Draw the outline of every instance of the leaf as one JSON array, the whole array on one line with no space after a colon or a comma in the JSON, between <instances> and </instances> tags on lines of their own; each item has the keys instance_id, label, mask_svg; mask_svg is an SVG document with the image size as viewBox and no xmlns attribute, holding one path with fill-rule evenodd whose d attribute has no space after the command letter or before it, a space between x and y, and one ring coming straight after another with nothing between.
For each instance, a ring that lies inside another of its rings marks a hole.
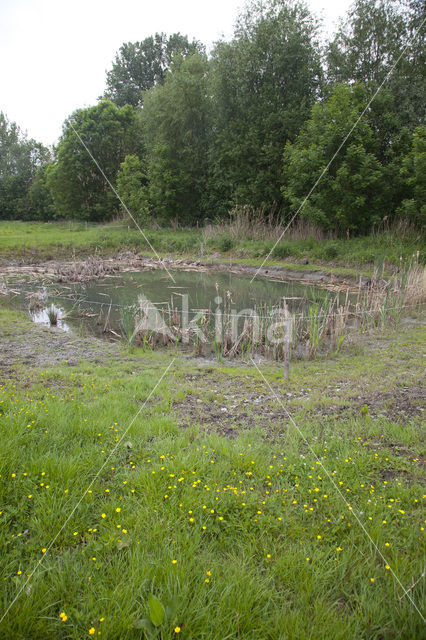
<instances>
[{"instance_id":1,"label":"leaf","mask_svg":"<svg viewBox=\"0 0 426 640\"><path fill-rule=\"evenodd\" d=\"M175 595L170 598L170 599L167 604L165 610L167 619L170 619L174 617L177 611L178 607L178 597Z\"/></svg>"},{"instance_id":2,"label":"leaf","mask_svg":"<svg viewBox=\"0 0 426 640\"><path fill-rule=\"evenodd\" d=\"M141 629L145 631L145 637L149 639L153 638L157 634L157 630L150 620L146 618L142 619L139 619L134 622L132 626L133 629Z\"/></svg>"},{"instance_id":3,"label":"leaf","mask_svg":"<svg viewBox=\"0 0 426 640\"><path fill-rule=\"evenodd\" d=\"M142 619L139 619L133 622L132 627L132 628L137 629L142 629L150 633L154 632L154 628L150 620L146 618Z\"/></svg>"},{"instance_id":4,"label":"leaf","mask_svg":"<svg viewBox=\"0 0 426 640\"><path fill-rule=\"evenodd\" d=\"M149 614L150 619L152 623L156 626L160 626L163 622L165 617L165 612L164 607L160 601L155 596L151 594L148 600Z\"/></svg>"},{"instance_id":5,"label":"leaf","mask_svg":"<svg viewBox=\"0 0 426 640\"><path fill-rule=\"evenodd\" d=\"M126 540L117 540L116 544L116 548L119 550L125 549L126 548L130 546L132 542L132 541L130 538Z\"/></svg>"}]
</instances>

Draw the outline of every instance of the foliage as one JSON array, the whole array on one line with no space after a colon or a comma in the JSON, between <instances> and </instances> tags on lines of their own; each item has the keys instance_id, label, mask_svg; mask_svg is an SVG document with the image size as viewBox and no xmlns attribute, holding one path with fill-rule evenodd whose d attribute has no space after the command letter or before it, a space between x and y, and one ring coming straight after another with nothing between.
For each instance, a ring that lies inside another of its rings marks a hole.
<instances>
[{"instance_id":1,"label":"foliage","mask_svg":"<svg viewBox=\"0 0 426 640\"><path fill-rule=\"evenodd\" d=\"M117 192L124 204L133 216L143 223L147 221L149 212L147 183L148 185L147 172L145 162L135 155L127 155L117 175Z\"/></svg>"},{"instance_id":2,"label":"foliage","mask_svg":"<svg viewBox=\"0 0 426 640\"><path fill-rule=\"evenodd\" d=\"M137 134L138 126L137 114L131 106L119 108L108 100L103 100L91 108L77 110L65 122L62 137L56 150L56 163L47 168L47 184L51 190L55 206L59 216L93 221L109 219L119 210L119 202L101 172L99 167L114 186L118 171L127 154L137 152L140 145L140 138ZM78 137L77 133L87 147L99 166L96 165Z\"/></svg>"},{"instance_id":3,"label":"foliage","mask_svg":"<svg viewBox=\"0 0 426 640\"><path fill-rule=\"evenodd\" d=\"M32 139L28 139L26 135L22 133L17 124L8 120L4 114L0 111L0 219L6 219L21 218L26 219L34 217L34 203L29 194L33 182L41 166L49 160L50 154L46 147Z\"/></svg>"},{"instance_id":4,"label":"foliage","mask_svg":"<svg viewBox=\"0 0 426 640\"><path fill-rule=\"evenodd\" d=\"M416 0L407 2L399 0L356 0L350 9L346 18L341 24L333 40L328 45L327 58L329 79L332 84L344 82L360 82L374 90L386 80L386 86L395 97L395 103L399 114L405 125L413 128L423 121L426 96L425 57L424 43L425 27L424 20L426 16L424 3Z\"/></svg>"},{"instance_id":5,"label":"foliage","mask_svg":"<svg viewBox=\"0 0 426 640\"><path fill-rule=\"evenodd\" d=\"M37 169L28 193L31 214L26 217L35 220L51 220L56 217L56 213L51 192L47 184L46 174L48 170L49 165L47 163L37 168Z\"/></svg>"},{"instance_id":6,"label":"foliage","mask_svg":"<svg viewBox=\"0 0 426 640\"><path fill-rule=\"evenodd\" d=\"M423 126L416 129L413 136L412 145L412 149L404 159L401 171L403 177L406 181L410 190L410 198L404 200L401 205L400 212L402 216L415 222L418 227L423 229L426 222L426 127Z\"/></svg>"},{"instance_id":7,"label":"foliage","mask_svg":"<svg viewBox=\"0 0 426 640\"><path fill-rule=\"evenodd\" d=\"M150 184L150 198L154 212L162 220L175 220L181 222L194 222L201 217L202 202L207 176L207 130L209 114L209 102L207 92L207 75L208 67L206 57L197 53L183 61L173 73L166 76L164 85L156 87L146 94L143 112L143 119L147 151L148 173Z\"/></svg>"},{"instance_id":8,"label":"foliage","mask_svg":"<svg viewBox=\"0 0 426 640\"><path fill-rule=\"evenodd\" d=\"M316 39L317 29L315 22L304 5L282 0L271 0L267 3L258 1L250 3L239 19L232 42L219 42L212 55L213 133L209 152L211 177L208 185L210 210L214 215L227 212L234 203L256 206L280 201L281 165L282 148L287 140L294 140L301 126L308 116L320 84L321 70Z\"/></svg>"},{"instance_id":9,"label":"foliage","mask_svg":"<svg viewBox=\"0 0 426 640\"><path fill-rule=\"evenodd\" d=\"M386 216L391 216L404 195L406 188L400 172L402 158L409 148L409 133L401 125L393 109L393 97L384 89L366 111L368 96L366 89L358 84L353 87L339 85L327 102L313 106L311 117L294 144L287 143L284 153L285 186L282 191L292 211L296 211L303 205L305 198L316 181L321 180L300 213L325 229L343 232L367 233ZM322 173L338 150L341 143L354 125L351 135L322 177Z\"/></svg>"},{"instance_id":10,"label":"foliage","mask_svg":"<svg viewBox=\"0 0 426 640\"><path fill-rule=\"evenodd\" d=\"M137 106L143 103L143 94L157 84L163 84L167 72L173 68L174 59L187 56L197 52L203 52L204 48L198 41L189 42L188 38L178 33L172 34L169 38L163 33L156 33L155 35L134 43L129 42L122 45L116 55L112 68L107 74L107 89L104 95L119 106L130 105Z\"/></svg>"},{"instance_id":11,"label":"foliage","mask_svg":"<svg viewBox=\"0 0 426 640\"><path fill-rule=\"evenodd\" d=\"M299 0L247 0L230 41L219 40L208 58L201 43L177 32L169 37L160 32L142 41L123 43L107 76L106 97L93 107L78 110L67 119L52 163L46 148L25 136L2 115L0 122L0 217L44 220L54 218L107 221L120 212L119 197L142 223L169 225L224 222L233 211L263 211L263 220L255 216L263 237L283 229L314 186L314 190L302 212L306 232L311 223L323 238L328 233L366 233L396 216L418 227L425 221L422 131L425 97L425 4L420 0L356 0L328 44L322 45L318 21ZM349 138L317 186L317 180L347 134ZM274 252L283 256L287 249L283 245ZM237 215L230 236L241 221ZM254 230L250 240L261 242ZM356 121L372 99L360 122Z\"/></svg>"}]
</instances>

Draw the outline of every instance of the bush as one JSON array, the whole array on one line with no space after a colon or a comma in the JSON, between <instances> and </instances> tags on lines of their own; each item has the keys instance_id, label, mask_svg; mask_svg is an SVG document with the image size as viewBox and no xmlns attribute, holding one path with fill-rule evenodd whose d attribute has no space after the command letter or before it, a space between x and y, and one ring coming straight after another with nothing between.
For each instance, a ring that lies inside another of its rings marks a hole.
<instances>
[{"instance_id":1,"label":"bush","mask_svg":"<svg viewBox=\"0 0 426 640\"><path fill-rule=\"evenodd\" d=\"M339 254L339 246L335 243L325 243L327 244L322 244L322 249L320 253L320 257L325 260L329 260L337 258Z\"/></svg>"},{"instance_id":2,"label":"bush","mask_svg":"<svg viewBox=\"0 0 426 640\"><path fill-rule=\"evenodd\" d=\"M227 236L222 236L224 237L219 238L217 242L216 243L217 248L222 252L227 252L231 250L234 246L235 245L234 241L231 237Z\"/></svg>"},{"instance_id":3,"label":"bush","mask_svg":"<svg viewBox=\"0 0 426 640\"><path fill-rule=\"evenodd\" d=\"M287 257L291 255L292 253L292 248L290 243L288 242L281 242L273 249L272 256L275 258L280 258L282 259Z\"/></svg>"}]
</instances>

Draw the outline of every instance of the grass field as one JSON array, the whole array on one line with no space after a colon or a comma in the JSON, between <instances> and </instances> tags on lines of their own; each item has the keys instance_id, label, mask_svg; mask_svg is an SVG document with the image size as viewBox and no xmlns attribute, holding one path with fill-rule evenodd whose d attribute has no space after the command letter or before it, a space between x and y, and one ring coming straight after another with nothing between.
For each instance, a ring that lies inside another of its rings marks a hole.
<instances>
[{"instance_id":1,"label":"grass field","mask_svg":"<svg viewBox=\"0 0 426 640\"><path fill-rule=\"evenodd\" d=\"M54 640L100 637L104 639L175 638L215 640L421 638L424 628L425 581L421 579L404 595L421 576L425 566L425 444L421 400L424 330L417 328L368 340L331 359L294 363L289 382L284 382L279 365L260 364L261 373L251 363L231 366L183 357L172 351L127 353L121 345L91 361L70 361L54 366L37 367L37 354L49 340L49 329L41 330L19 314L0 307L0 347L30 341L34 346L34 360L4 366L0 391L0 482L1 608L0 637L10 639ZM287 418L288 409L297 427Z\"/></svg>"},{"instance_id":2,"label":"grass field","mask_svg":"<svg viewBox=\"0 0 426 640\"><path fill-rule=\"evenodd\" d=\"M193 229L168 229L146 230L146 235L155 250L162 256L166 255L199 257L206 257L220 253L223 257L246 260L254 264L261 263L273 248L270 261L277 262L282 261L288 266L303 268L303 264L297 262L309 261L309 268L316 264L325 264L329 267L348 267L357 269L376 266L380 268L385 264L398 266L401 258L407 263L419 251L420 261L424 261L425 238L420 234L402 234L390 232L372 236L356 238L318 241L311 237L303 239L284 239L273 249L276 239L231 238L224 227L212 235ZM152 255L148 245L138 230L124 223L117 223L87 226L83 223L62 223L10 222L0 221L0 257L19 258L57 258L59 249L61 257L92 254L96 249L101 255L125 249L135 250L146 255Z\"/></svg>"}]
</instances>

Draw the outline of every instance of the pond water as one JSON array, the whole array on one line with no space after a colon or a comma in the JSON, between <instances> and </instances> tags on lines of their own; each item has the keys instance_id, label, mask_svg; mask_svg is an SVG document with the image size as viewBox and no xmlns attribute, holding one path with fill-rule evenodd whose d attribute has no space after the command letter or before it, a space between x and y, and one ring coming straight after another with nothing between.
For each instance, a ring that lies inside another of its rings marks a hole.
<instances>
[{"instance_id":1,"label":"pond water","mask_svg":"<svg viewBox=\"0 0 426 640\"><path fill-rule=\"evenodd\" d=\"M330 295L326 290L293 282L276 281L258 277L251 283L248 276L220 272L174 271L175 284L162 270L146 270L139 272L127 272L82 283L63 284L42 279L10 278L3 285L13 292L9 299L14 307L27 310L35 322L49 324L48 310L56 309L58 317L58 326L66 330L84 327L96 334L102 333L108 315L108 326L119 334L122 321L122 309L138 304L138 299L142 296L160 310L174 308L180 312L184 308L188 308L190 320L201 309L216 311L219 295L222 307L233 308L237 313L247 309L265 309L282 304L285 299L289 309L292 313L304 312L314 302L320 302Z\"/></svg>"}]
</instances>

